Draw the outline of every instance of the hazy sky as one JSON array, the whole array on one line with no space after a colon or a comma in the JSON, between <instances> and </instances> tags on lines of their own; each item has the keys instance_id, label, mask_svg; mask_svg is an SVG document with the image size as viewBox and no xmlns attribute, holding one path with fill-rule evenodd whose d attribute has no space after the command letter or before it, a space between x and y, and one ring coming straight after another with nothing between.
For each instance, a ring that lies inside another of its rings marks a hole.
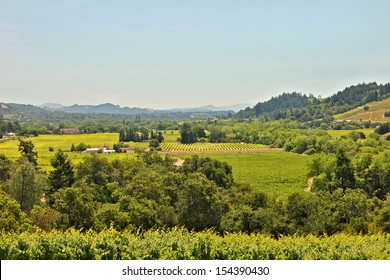
<instances>
[{"instance_id":1,"label":"hazy sky","mask_svg":"<svg viewBox=\"0 0 390 280\"><path fill-rule=\"evenodd\" d=\"M67 104L98 104L108 102L122 106L160 108L201 106L209 104L226 105L264 101L283 92L294 91L317 95L328 96L352 84L375 81L379 83L390 82L390 0L357 0L295 1L231 0L176 0L121 0L67 0L0 0L0 101L7 102L38 104L49 102Z\"/></svg>"}]
</instances>

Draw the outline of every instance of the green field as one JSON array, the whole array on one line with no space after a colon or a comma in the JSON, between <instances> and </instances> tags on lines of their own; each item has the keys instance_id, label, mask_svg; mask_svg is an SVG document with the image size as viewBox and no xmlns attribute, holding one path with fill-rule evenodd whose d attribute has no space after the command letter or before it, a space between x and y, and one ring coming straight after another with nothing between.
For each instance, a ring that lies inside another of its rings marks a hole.
<instances>
[{"instance_id":1,"label":"green field","mask_svg":"<svg viewBox=\"0 0 390 280\"><path fill-rule=\"evenodd\" d=\"M364 107L359 107L345 113L341 114L335 115L335 119L340 119L357 121L368 122L366 121L377 122L385 122L390 120L390 118L384 116L384 113L390 111L390 98L379 101L371 102L365 105L369 106L368 110L364 110Z\"/></svg>"},{"instance_id":2,"label":"green field","mask_svg":"<svg viewBox=\"0 0 390 280\"><path fill-rule=\"evenodd\" d=\"M234 143L213 144L209 143L199 143L188 145L184 145L176 143L163 143L163 148L168 145L174 145L177 151L187 151L186 154L177 154L176 156L180 158L186 158L191 156L191 151L196 152L200 150L205 152L200 156L209 156L215 159L228 162L233 168L233 173L234 177L237 182L249 183L254 187L269 194L278 196L287 194L293 191L302 191L305 187L306 183L307 163L311 157L291 153L279 152L253 152L249 153L244 150L236 152L237 147L260 149L265 145L258 145ZM117 142L118 134L114 133L106 133L104 134L53 135L43 135L33 138L28 138L33 142L38 153L38 163L42 170L47 171L51 169L50 161L54 156L54 152L49 152L49 147L64 150L75 165L80 162L89 155L78 153L73 153L69 152L72 144L76 145L82 142L92 146L93 147L105 145L110 147ZM15 140L0 143L0 154L3 154L12 160L15 160L20 157L17 147L19 142ZM110 159L134 157L134 154L129 154L122 153L118 154L105 154L99 155ZM130 143L130 147L147 147L148 143ZM216 150L220 152L208 153L206 152ZM230 153L224 153L230 150Z\"/></svg>"},{"instance_id":3,"label":"green field","mask_svg":"<svg viewBox=\"0 0 390 280\"><path fill-rule=\"evenodd\" d=\"M375 131L374 130L373 128L367 128L369 129L365 129L347 130L330 130L326 132L333 138L337 139L343 136L345 136L349 134L349 133L353 131L362 132L367 136Z\"/></svg>"},{"instance_id":4,"label":"green field","mask_svg":"<svg viewBox=\"0 0 390 280\"><path fill-rule=\"evenodd\" d=\"M217 153L203 154L199 156L207 156L221 161L225 161L233 167L233 175L236 182L248 183L258 190L266 193L271 196L284 196L297 191L303 191L306 186L307 180L307 165L310 160L310 156L296 154L283 152L270 152L242 153ZM185 159L190 155L177 155L177 157Z\"/></svg>"},{"instance_id":5,"label":"green field","mask_svg":"<svg viewBox=\"0 0 390 280\"><path fill-rule=\"evenodd\" d=\"M84 143L92 147L96 147L106 145L112 148L113 144L118 142L118 133L103 133L99 134L86 134L64 135L41 135L37 137L26 139L32 141L38 154L38 165L44 169L50 168L50 159L54 156L54 152L49 152L49 146L56 150L60 149L67 153L74 163L80 162L87 155L78 153L70 153L71 146L72 144L77 145L81 143ZM20 157L20 153L18 151L18 147L19 141L15 140L12 140L0 143L0 154L3 154L11 160L15 160ZM112 155L104 155L107 156L114 156Z\"/></svg>"}]
</instances>

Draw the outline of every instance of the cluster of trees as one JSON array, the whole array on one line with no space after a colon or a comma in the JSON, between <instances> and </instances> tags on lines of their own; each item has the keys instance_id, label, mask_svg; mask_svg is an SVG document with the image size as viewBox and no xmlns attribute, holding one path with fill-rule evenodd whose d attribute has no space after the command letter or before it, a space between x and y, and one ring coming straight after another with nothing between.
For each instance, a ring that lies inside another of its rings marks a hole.
<instances>
[{"instance_id":1,"label":"cluster of trees","mask_svg":"<svg viewBox=\"0 0 390 280\"><path fill-rule=\"evenodd\" d=\"M352 179L350 163L345 155L338 155L334 168L334 188L318 188L315 182L316 193L293 193L284 198L271 198L259 190L254 190L250 185L235 183L232 174L232 168L227 164L213 159L194 156L186 161L182 167L176 167L169 156L163 157L154 153L140 153L137 158L110 161L97 155L90 156L75 167L63 152L57 151L51 162L53 168L48 175L42 174L34 162L37 156L28 141L20 142L22 157L15 165L4 157L0 157L1 180L0 207L4 214L0 218L0 226L4 230L22 231L35 226L44 230L73 228L85 230L90 229L99 231L112 227L118 230L143 230L181 226L197 231L212 228L220 232L262 232L274 236L300 234L330 235L341 231L364 233L374 229L378 231L390 231L390 203L386 198L384 191L365 192L355 186L360 178ZM384 166L376 174L372 173L373 167L363 171L375 183L375 176L383 174L388 185L388 166ZM320 177L324 168L321 164L317 164L317 171Z\"/></svg>"},{"instance_id":2,"label":"cluster of trees","mask_svg":"<svg viewBox=\"0 0 390 280\"><path fill-rule=\"evenodd\" d=\"M383 123L378 126L375 130L375 132L381 135L386 134L390 132L390 122L386 122L388 123Z\"/></svg>"},{"instance_id":3,"label":"cluster of trees","mask_svg":"<svg viewBox=\"0 0 390 280\"><path fill-rule=\"evenodd\" d=\"M5 121L0 119L0 138L2 138L4 134L14 132L14 133L19 132L21 128L19 122L17 121L12 122L10 121Z\"/></svg>"},{"instance_id":4,"label":"cluster of trees","mask_svg":"<svg viewBox=\"0 0 390 280\"><path fill-rule=\"evenodd\" d=\"M194 125L190 123L186 122L181 125L180 130L180 138L178 139L181 143L185 144L189 144L194 143L200 141L205 141L206 135L206 134L205 130L203 126L198 124Z\"/></svg>"},{"instance_id":5,"label":"cluster of trees","mask_svg":"<svg viewBox=\"0 0 390 280\"><path fill-rule=\"evenodd\" d=\"M356 154L353 158L343 149L339 148L336 155L330 155L326 156L322 155L314 157L309 167L309 176L313 178L313 191L323 191L334 192L337 188L348 189L358 189L363 191L369 197L376 197L382 199L386 199L390 192L390 154L386 153L380 156L375 158L369 153Z\"/></svg>"},{"instance_id":6,"label":"cluster of trees","mask_svg":"<svg viewBox=\"0 0 390 280\"><path fill-rule=\"evenodd\" d=\"M133 126L135 127L130 127L126 129L121 129L119 132L119 142L131 142L129 141L138 142L142 142L144 141L156 139L159 143L161 143L165 140L161 131L157 132L157 133L152 130L149 131L147 128L143 127L137 128L139 127Z\"/></svg>"}]
</instances>

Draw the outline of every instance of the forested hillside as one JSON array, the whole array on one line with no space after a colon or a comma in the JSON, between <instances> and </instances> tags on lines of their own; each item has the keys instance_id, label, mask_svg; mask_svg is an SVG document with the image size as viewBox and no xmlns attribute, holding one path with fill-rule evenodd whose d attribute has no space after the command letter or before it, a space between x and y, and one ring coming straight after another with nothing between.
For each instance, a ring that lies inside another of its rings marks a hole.
<instances>
[{"instance_id":1,"label":"forested hillside","mask_svg":"<svg viewBox=\"0 0 390 280\"><path fill-rule=\"evenodd\" d=\"M303 121L307 121L332 117L336 114L342 113L365 104L369 102L381 100L390 97L390 83L382 84L372 83L365 83L348 87L327 98L323 99L296 93L284 93L277 97L265 102L259 103L252 108L248 108L238 112L235 116L237 119L258 117L263 120L270 120L289 119Z\"/></svg>"}]
</instances>

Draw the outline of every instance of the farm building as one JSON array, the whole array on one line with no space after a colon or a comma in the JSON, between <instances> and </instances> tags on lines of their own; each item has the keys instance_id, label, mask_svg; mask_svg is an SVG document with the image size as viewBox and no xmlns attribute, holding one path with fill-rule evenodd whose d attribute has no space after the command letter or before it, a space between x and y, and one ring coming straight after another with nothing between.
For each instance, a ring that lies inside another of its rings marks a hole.
<instances>
[{"instance_id":1,"label":"farm building","mask_svg":"<svg viewBox=\"0 0 390 280\"><path fill-rule=\"evenodd\" d=\"M17 135L15 133L11 132L7 133L3 136L14 137Z\"/></svg>"},{"instance_id":2,"label":"farm building","mask_svg":"<svg viewBox=\"0 0 390 280\"><path fill-rule=\"evenodd\" d=\"M134 153L135 151L129 148L120 148L120 152L125 153Z\"/></svg>"},{"instance_id":3,"label":"farm building","mask_svg":"<svg viewBox=\"0 0 390 280\"><path fill-rule=\"evenodd\" d=\"M75 134L79 133L79 129L75 128L61 128L60 131L61 134Z\"/></svg>"},{"instance_id":4,"label":"farm building","mask_svg":"<svg viewBox=\"0 0 390 280\"><path fill-rule=\"evenodd\" d=\"M87 148L86 150L81 153L99 153L99 149L100 151L101 149L102 153L116 153L116 151L114 150L103 148Z\"/></svg>"},{"instance_id":5,"label":"farm building","mask_svg":"<svg viewBox=\"0 0 390 280\"><path fill-rule=\"evenodd\" d=\"M104 153L116 153L116 151L111 149L105 149L104 147L103 152Z\"/></svg>"}]
</instances>

